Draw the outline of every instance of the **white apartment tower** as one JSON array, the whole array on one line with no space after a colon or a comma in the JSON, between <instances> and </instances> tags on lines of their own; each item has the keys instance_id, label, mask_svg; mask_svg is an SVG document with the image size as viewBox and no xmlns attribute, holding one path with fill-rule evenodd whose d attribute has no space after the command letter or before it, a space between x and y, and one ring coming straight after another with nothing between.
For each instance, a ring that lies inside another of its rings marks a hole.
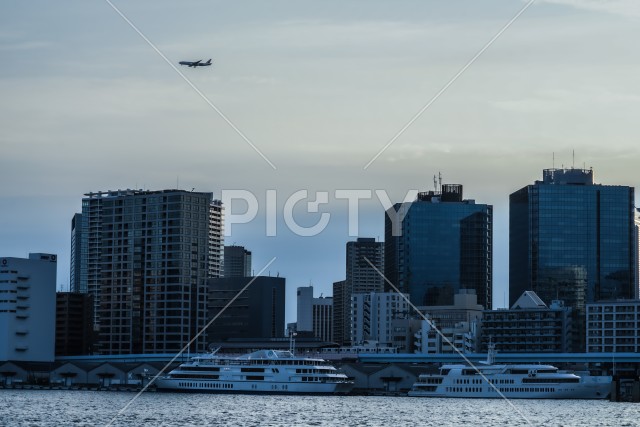
<instances>
[{"instance_id":1,"label":"white apartment tower","mask_svg":"<svg viewBox=\"0 0 640 427\"><path fill-rule=\"evenodd\" d=\"M31 253L28 259L7 257L0 258L0 361L53 362L55 353L56 293L56 274L57 265L56 254Z\"/></svg>"}]
</instances>

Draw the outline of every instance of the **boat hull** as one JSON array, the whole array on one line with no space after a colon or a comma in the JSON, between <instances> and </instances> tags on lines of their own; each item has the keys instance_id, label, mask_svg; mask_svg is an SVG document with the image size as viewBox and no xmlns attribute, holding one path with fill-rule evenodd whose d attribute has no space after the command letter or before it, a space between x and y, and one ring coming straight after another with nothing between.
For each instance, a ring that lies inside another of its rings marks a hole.
<instances>
[{"instance_id":1,"label":"boat hull","mask_svg":"<svg viewBox=\"0 0 640 427\"><path fill-rule=\"evenodd\" d=\"M461 390L443 390L442 385L434 391L414 390L409 391L408 395L412 397L457 398L497 398L520 399L606 399L610 395L611 387L611 377L584 377L582 382L574 384L547 384L539 386L534 385L520 386L496 386L497 390L485 384L477 387L456 387Z\"/></svg>"},{"instance_id":2,"label":"boat hull","mask_svg":"<svg viewBox=\"0 0 640 427\"><path fill-rule=\"evenodd\" d=\"M206 393L227 394L293 394L320 395L343 394L349 393L353 385L352 383L302 383L262 381L228 381L158 378L155 382L158 391L170 392Z\"/></svg>"}]
</instances>

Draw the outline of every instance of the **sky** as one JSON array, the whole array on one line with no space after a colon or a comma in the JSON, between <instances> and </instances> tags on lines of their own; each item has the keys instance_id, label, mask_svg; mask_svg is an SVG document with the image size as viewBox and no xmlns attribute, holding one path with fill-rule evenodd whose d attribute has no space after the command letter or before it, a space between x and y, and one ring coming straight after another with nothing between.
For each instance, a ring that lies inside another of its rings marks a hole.
<instances>
[{"instance_id":1,"label":"sky","mask_svg":"<svg viewBox=\"0 0 640 427\"><path fill-rule=\"evenodd\" d=\"M366 166L528 2L522 0L448 1L187 1L112 2L158 52L104 0L55 2L10 0L0 3L0 180L0 256L26 257L30 251L59 254L58 289L69 287L70 222L74 212L80 212L84 192L137 188L155 190L171 188L213 192L216 197L229 190L246 190L255 195L260 207L254 221L227 227L226 243L243 245L253 252L253 270L257 273L275 256L265 273L287 277L287 322L295 321L295 287L313 285L317 294L331 295L333 282L345 278L345 243L356 238L348 234L347 201L335 198L335 190L384 190L393 202L401 202L408 190L433 190L433 176L441 172L444 183L464 184L464 197L494 206L494 306L502 307L508 299L508 195L542 177L542 169L554 167L593 167L597 183L638 186L640 111L640 3L635 0L538 0L527 9L365 170ZM303 213L304 201L297 205L295 220L308 227L318 221L323 211L332 214L326 229L314 237L297 236L284 225L284 202L298 190L307 190L311 201L322 190L330 196L319 212ZM384 238L384 209L376 197L360 202L358 236ZM276 190L277 235L266 235L266 191ZM165 61L158 51L173 65L184 60L213 59L213 67L179 68L200 94ZM241 214L243 204L226 207ZM270 162L265 161L244 138L250 141Z\"/></svg>"}]
</instances>

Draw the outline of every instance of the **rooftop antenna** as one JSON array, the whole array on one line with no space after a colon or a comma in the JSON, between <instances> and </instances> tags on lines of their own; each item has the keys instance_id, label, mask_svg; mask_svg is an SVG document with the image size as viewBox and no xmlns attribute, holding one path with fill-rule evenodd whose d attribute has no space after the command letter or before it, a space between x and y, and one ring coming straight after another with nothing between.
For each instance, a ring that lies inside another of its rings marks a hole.
<instances>
[{"instance_id":1,"label":"rooftop antenna","mask_svg":"<svg viewBox=\"0 0 640 427\"><path fill-rule=\"evenodd\" d=\"M576 168L575 167L575 151L573 148L572 153L572 169Z\"/></svg>"},{"instance_id":2,"label":"rooftop antenna","mask_svg":"<svg viewBox=\"0 0 640 427\"><path fill-rule=\"evenodd\" d=\"M179 176L177 176L177 181L176 179L177 184L176 185L176 189L180 190L179 189Z\"/></svg>"},{"instance_id":3,"label":"rooftop antenna","mask_svg":"<svg viewBox=\"0 0 640 427\"><path fill-rule=\"evenodd\" d=\"M437 191L437 178L435 174L433 177L434 191Z\"/></svg>"},{"instance_id":4,"label":"rooftop antenna","mask_svg":"<svg viewBox=\"0 0 640 427\"><path fill-rule=\"evenodd\" d=\"M440 172L438 174L439 186L439 190L442 191L442 176Z\"/></svg>"}]
</instances>

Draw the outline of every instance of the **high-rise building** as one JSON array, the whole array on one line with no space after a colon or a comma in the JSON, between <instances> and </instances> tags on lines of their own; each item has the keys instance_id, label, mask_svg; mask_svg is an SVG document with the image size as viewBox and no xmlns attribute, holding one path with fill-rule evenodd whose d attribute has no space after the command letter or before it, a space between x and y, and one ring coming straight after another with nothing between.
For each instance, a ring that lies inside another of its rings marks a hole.
<instances>
[{"instance_id":1,"label":"high-rise building","mask_svg":"<svg viewBox=\"0 0 640 427\"><path fill-rule=\"evenodd\" d=\"M94 338L93 329L93 317L92 312L93 306L92 297L89 293L69 292L56 292L56 318L55 351L56 356L63 356L86 355L93 353Z\"/></svg>"},{"instance_id":2,"label":"high-rise building","mask_svg":"<svg viewBox=\"0 0 640 427\"><path fill-rule=\"evenodd\" d=\"M351 296L355 293L380 292L384 291L384 277L380 274L384 272L384 242L378 242L373 238L359 238L355 241L347 242L346 249L346 281L334 283L334 312L333 333L335 341L342 345L351 345Z\"/></svg>"},{"instance_id":3,"label":"high-rise building","mask_svg":"<svg viewBox=\"0 0 640 427\"><path fill-rule=\"evenodd\" d=\"M87 284L86 279L82 280L81 276L82 272L81 263L83 247L82 245L83 241L82 230L82 214L76 213L72 219L71 226L70 276L70 288L71 292L79 292L86 293L87 289L81 289L81 283Z\"/></svg>"},{"instance_id":4,"label":"high-rise building","mask_svg":"<svg viewBox=\"0 0 640 427\"><path fill-rule=\"evenodd\" d=\"M575 337L574 351L584 351L585 318L585 303L622 298L633 298L637 290L637 242L634 223L634 191L633 187L595 184L593 178L593 170L572 169L547 169L543 171L543 179L510 194L510 232L509 283L511 305L525 290L533 290L544 301L563 300L566 305L573 308Z\"/></svg>"},{"instance_id":5,"label":"high-rise building","mask_svg":"<svg viewBox=\"0 0 640 427\"><path fill-rule=\"evenodd\" d=\"M311 332L315 337L320 338L324 341L333 341L333 298L329 297L325 297L313 298L313 286L307 287L299 287L297 290L297 321L296 328L297 332Z\"/></svg>"},{"instance_id":6,"label":"high-rise building","mask_svg":"<svg viewBox=\"0 0 640 427\"><path fill-rule=\"evenodd\" d=\"M454 303L454 294L461 289L475 289L479 304L487 308L492 308L492 242L493 210L491 205L476 204L474 200L463 200L462 185L445 184L440 191L420 192L414 202L396 204L385 213L385 277L402 292L409 294L412 303L416 305L450 305Z\"/></svg>"},{"instance_id":7,"label":"high-rise building","mask_svg":"<svg viewBox=\"0 0 640 427\"><path fill-rule=\"evenodd\" d=\"M635 242L634 246L635 252L634 257L636 261L635 270L635 277L634 281L635 285L635 299L640 299L640 209L636 209L634 215L634 236Z\"/></svg>"},{"instance_id":8,"label":"high-rise building","mask_svg":"<svg viewBox=\"0 0 640 427\"><path fill-rule=\"evenodd\" d=\"M221 342L231 339L259 339L280 338L284 337L285 329L285 293L286 283L285 278L265 276L256 277L241 277L209 279L207 302L208 316L207 323L214 319L207 329L207 343Z\"/></svg>"},{"instance_id":9,"label":"high-rise building","mask_svg":"<svg viewBox=\"0 0 640 427\"><path fill-rule=\"evenodd\" d=\"M333 341L341 345L350 345L351 340L350 333L351 326L350 317L350 297L348 297L346 290L346 280L344 280L333 283L333 296L332 300L333 304L333 322L332 326L333 332Z\"/></svg>"},{"instance_id":10,"label":"high-rise building","mask_svg":"<svg viewBox=\"0 0 640 427\"><path fill-rule=\"evenodd\" d=\"M233 245L231 246L224 246L224 272L223 277L251 277L252 259L252 252L247 250L242 246L237 246Z\"/></svg>"},{"instance_id":11,"label":"high-rise building","mask_svg":"<svg viewBox=\"0 0 640 427\"><path fill-rule=\"evenodd\" d=\"M0 258L0 361L9 361L52 362L54 358L55 342L56 279L57 267L56 254L30 253L28 259L8 257Z\"/></svg>"},{"instance_id":12,"label":"high-rise building","mask_svg":"<svg viewBox=\"0 0 640 427\"><path fill-rule=\"evenodd\" d=\"M297 303L296 308L297 312L296 323L296 332L313 332L313 286L308 286L306 287L297 287Z\"/></svg>"},{"instance_id":13,"label":"high-rise building","mask_svg":"<svg viewBox=\"0 0 640 427\"><path fill-rule=\"evenodd\" d=\"M219 274L221 263L221 251L215 252L222 244L211 229L214 222L221 231L222 206L213 201L211 193L176 190L119 190L86 194L82 201L81 262L81 280L78 289L85 289L94 298L94 326L98 332L97 351L103 354L161 353L180 351L204 326L206 318L206 279L212 274ZM206 339L202 336L191 345L190 351L204 351Z\"/></svg>"},{"instance_id":14,"label":"high-rise building","mask_svg":"<svg viewBox=\"0 0 640 427\"><path fill-rule=\"evenodd\" d=\"M384 290L384 277L380 274L384 272L384 242L378 242L373 238L357 238L356 241L347 242L346 249L346 279L352 293L380 292Z\"/></svg>"}]
</instances>

